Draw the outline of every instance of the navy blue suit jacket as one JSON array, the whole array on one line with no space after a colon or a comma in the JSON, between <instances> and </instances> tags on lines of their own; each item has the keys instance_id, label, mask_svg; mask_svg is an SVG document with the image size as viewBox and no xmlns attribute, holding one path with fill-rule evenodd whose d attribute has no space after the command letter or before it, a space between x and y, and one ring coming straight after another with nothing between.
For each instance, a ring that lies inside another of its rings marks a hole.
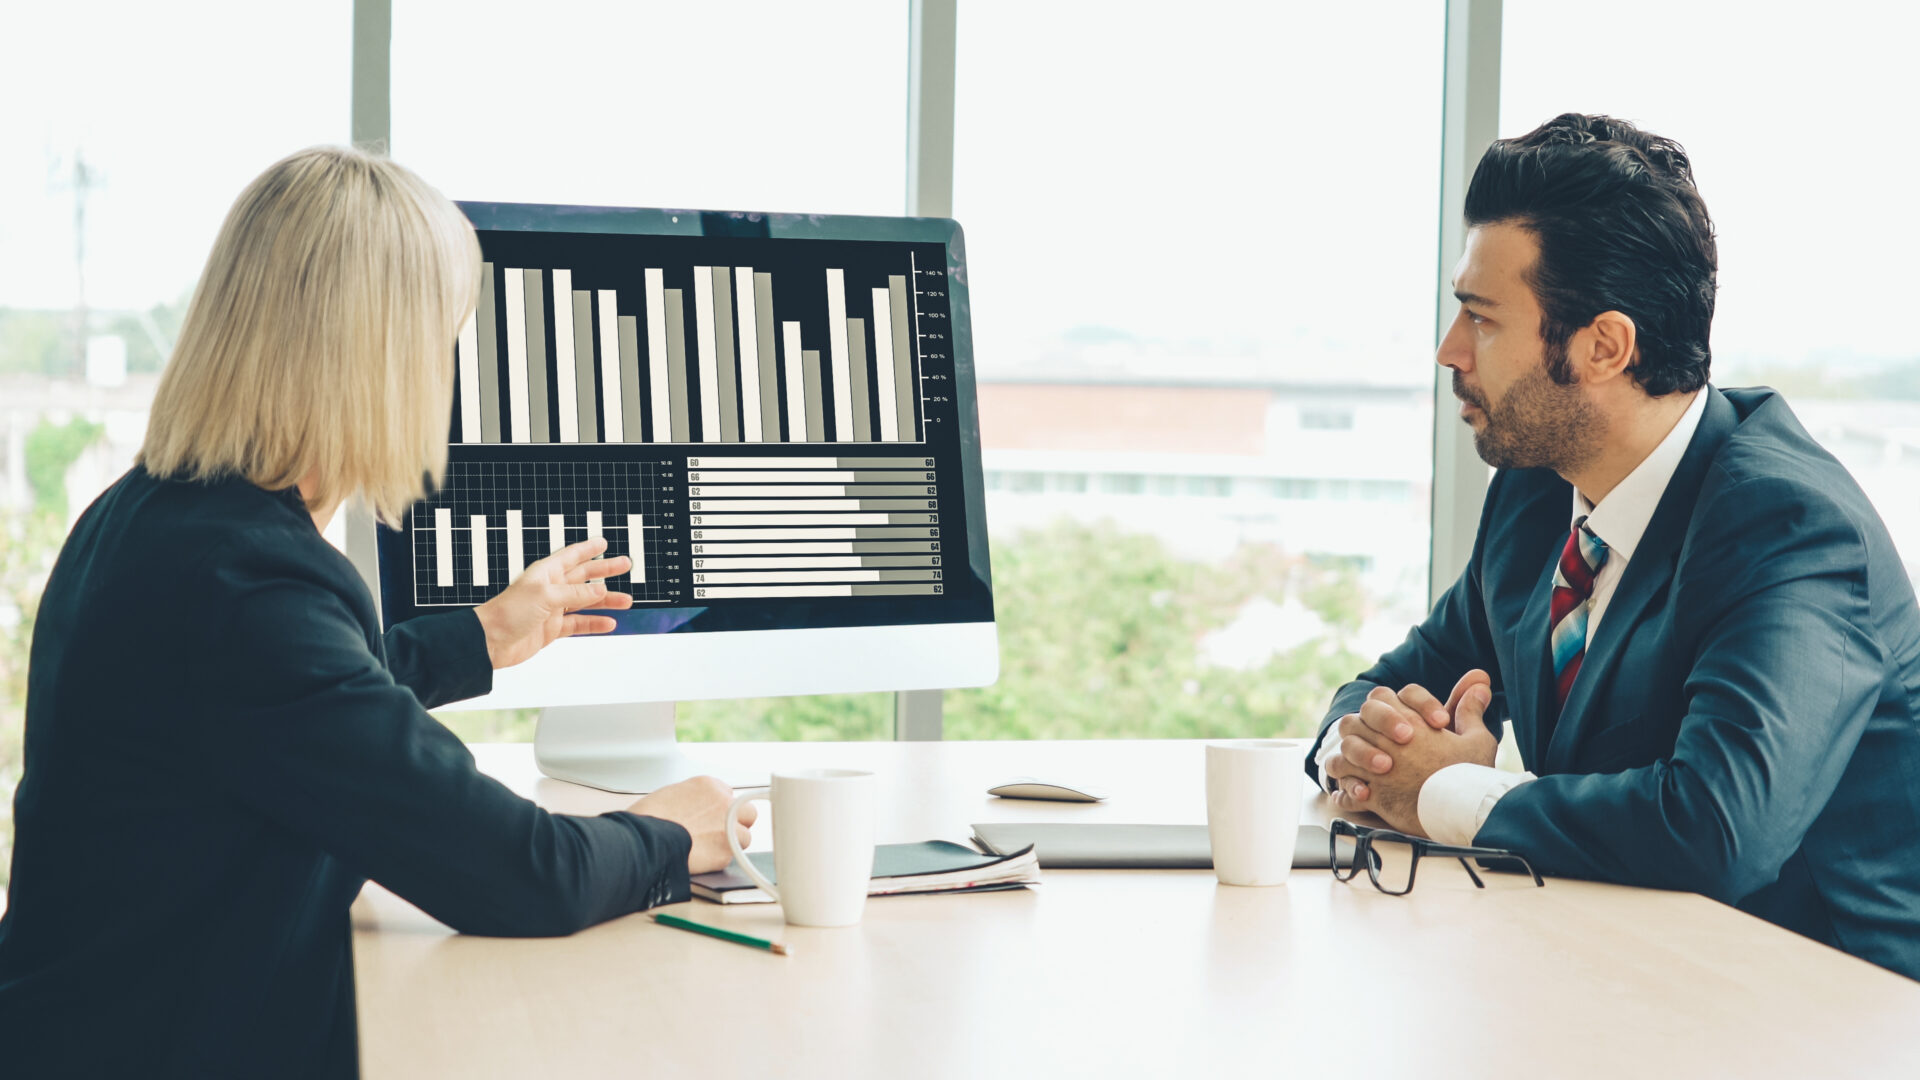
<instances>
[{"instance_id":1,"label":"navy blue suit jacket","mask_svg":"<svg viewBox=\"0 0 1920 1080\"><path fill-rule=\"evenodd\" d=\"M1494 679L1489 727L1510 718L1523 759L1540 777L1502 796L1474 841L1523 853L1542 873L1698 892L1903 974L1920 979L1920 609L1906 571L1880 518L1845 468L1810 437L1778 393L1767 389L1711 389L1701 421L1589 645L1582 671L1556 721L1547 634L1553 565L1570 527L1571 486L1549 470L1500 471L1491 483L1469 567L1406 641L1337 693L1321 734L1377 686L1420 684L1443 696L1468 669L1484 666Z\"/></svg>"}]
</instances>

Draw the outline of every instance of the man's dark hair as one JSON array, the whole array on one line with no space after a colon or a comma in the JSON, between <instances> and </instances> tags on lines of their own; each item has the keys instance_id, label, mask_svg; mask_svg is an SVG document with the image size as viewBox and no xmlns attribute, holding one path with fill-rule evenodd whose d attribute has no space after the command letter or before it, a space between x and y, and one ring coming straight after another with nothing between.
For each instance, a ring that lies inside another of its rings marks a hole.
<instances>
[{"instance_id":1,"label":"man's dark hair","mask_svg":"<svg viewBox=\"0 0 1920 1080\"><path fill-rule=\"evenodd\" d=\"M1605 311L1617 310L1634 320L1639 357L1630 372L1651 397L1696 390L1707 382L1710 364L1709 331L1715 303L1717 256L1712 222L1693 181L1689 160L1680 144L1611 117L1567 113L1518 138L1494 141L1479 163L1465 198L1465 219L1469 226L1508 223L1525 228L1537 238L1541 254L1526 276L1543 310L1541 326L1551 376L1564 386L1572 381L1566 346L1574 333Z\"/></svg>"}]
</instances>

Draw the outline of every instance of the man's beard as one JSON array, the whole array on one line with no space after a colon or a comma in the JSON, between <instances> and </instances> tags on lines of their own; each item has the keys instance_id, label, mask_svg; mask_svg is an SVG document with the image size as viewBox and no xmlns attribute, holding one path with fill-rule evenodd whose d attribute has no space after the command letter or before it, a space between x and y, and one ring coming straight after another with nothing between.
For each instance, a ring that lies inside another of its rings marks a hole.
<instances>
[{"instance_id":1,"label":"man's beard","mask_svg":"<svg viewBox=\"0 0 1920 1080\"><path fill-rule=\"evenodd\" d=\"M1564 476L1580 470L1598 454L1605 427L1603 416L1582 394L1577 383L1563 385L1552 378L1546 364L1526 374L1510 386L1497 410L1490 408L1483 397L1465 386L1458 370L1452 376L1455 396L1476 406L1486 419L1475 435L1476 452L1488 464L1496 468L1550 468Z\"/></svg>"}]
</instances>

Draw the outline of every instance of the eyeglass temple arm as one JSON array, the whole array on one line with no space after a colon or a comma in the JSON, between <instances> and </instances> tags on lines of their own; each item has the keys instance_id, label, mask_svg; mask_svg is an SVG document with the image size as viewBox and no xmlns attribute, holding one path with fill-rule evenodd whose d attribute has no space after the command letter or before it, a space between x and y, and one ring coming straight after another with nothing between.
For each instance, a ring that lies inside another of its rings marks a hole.
<instances>
[{"instance_id":1,"label":"eyeglass temple arm","mask_svg":"<svg viewBox=\"0 0 1920 1080\"><path fill-rule=\"evenodd\" d=\"M1520 863L1539 885L1545 885L1542 877L1523 856L1501 849L1433 844L1429 841L1428 854L1459 859L1478 884L1479 878L1465 861L1470 858L1489 861L1508 860Z\"/></svg>"}]
</instances>

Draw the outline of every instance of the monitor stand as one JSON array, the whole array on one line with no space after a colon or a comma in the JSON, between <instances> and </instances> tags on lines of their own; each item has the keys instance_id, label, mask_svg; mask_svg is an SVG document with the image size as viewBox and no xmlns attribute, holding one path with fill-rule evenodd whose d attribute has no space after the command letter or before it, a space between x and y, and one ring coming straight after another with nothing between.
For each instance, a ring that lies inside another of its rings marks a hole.
<instances>
[{"instance_id":1,"label":"monitor stand","mask_svg":"<svg viewBox=\"0 0 1920 1080\"><path fill-rule=\"evenodd\" d=\"M675 702L549 707L540 711L535 734L535 758L541 772L549 777L619 793L643 794L694 776L714 775L735 788L764 787L770 782L767 773L730 769L684 755L675 738Z\"/></svg>"}]
</instances>

